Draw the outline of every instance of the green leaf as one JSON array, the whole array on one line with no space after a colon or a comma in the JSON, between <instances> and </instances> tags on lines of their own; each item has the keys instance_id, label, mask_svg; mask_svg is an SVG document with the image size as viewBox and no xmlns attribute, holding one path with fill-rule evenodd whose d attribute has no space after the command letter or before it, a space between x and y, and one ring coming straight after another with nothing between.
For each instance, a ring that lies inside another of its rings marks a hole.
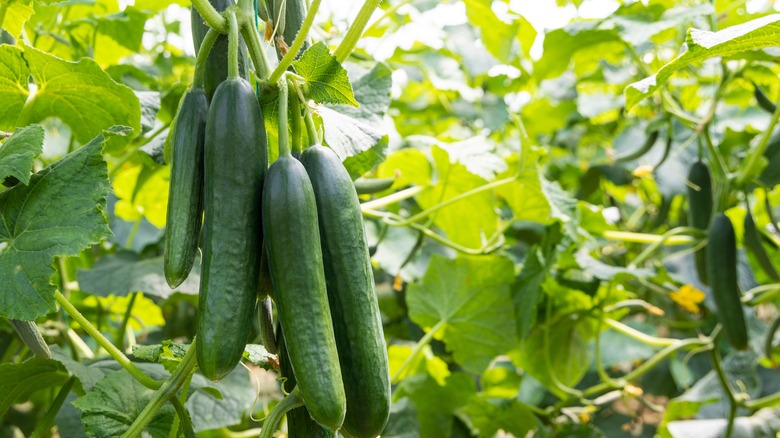
<instances>
[{"instance_id":1,"label":"green leaf","mask_svg":"<svg viewBox=\"0 0 780 438\"><path fill-rule=\"evenodd\" d=\"M293 62L293 66L298 74L304 77L307 87L306 97L317 103L342 104L351 105L356 107L360 105L355 99L347 71L330 51L324 42L319 42L306 50L299 59Z\"/></svg>"},{"instance_id":2,"label":"green leaf","mask_svg":"<svg viewBox=\"0 0 780 438\"><path fill-rule=\"evenodd\" d=\"M192 271L186 280L175 289L171 289L165 280L162 256L142 259L135 253L130 251L121 251L115 254L102 257L89 270L78 270L78 279L81 290L99 296L117 295L122 296L135 292L143 292L150 295L154 295L164 299L176 292L191 294L197 294L199 289L200 273L200 261L197 257Z\"/></svg>"},{"instance_id":3,"label":"green leaf","mask_svg":"<svg viewBox=\"0 0 780 438\"><path fill-rule=\"evenodd\" d=\"M466 406L459 411L467 416L472 429L477 433L479 437L493 438L500 429L517 437L525 437L531 431L538 428L542 425L528 406L515 399L510 400L480 396L471 398Z\"/></svg>"},{"instance_id":4,"label":"green leaf","mask_svg":"<svg viewBox=\"0 0 780 438\"><path fill-rule=\"evenodd\" d=\"M652 276L654 273L653 269L631 267L613 266L602 261L591 255L591 245L583 245L575 254L576 260L580 267L597 278L603 280L610 280L619 275L623 275L641 278Z\"/></svg>"},{"instance_id":5,"label":"green leaf","mask_svg":"<svg viewBox=\"0 0 780 438\"><path fill-rule=\"evenodd\" d=\"M714 57L726 57L748 51L780 45L780 14L774 14L752 20L748 22L713 32L693 28L689 30L685 45L685 51L679 56L662 67L653 75L627 86L625 90L626 106L630 109L664 85L673 73L684 68L693 63L705 60Z\"/></svg>"},{"instance_id":6,"label":"green leaf","mask_svg":"<svg viewBox=\"0 0 780 438\"><path fill-rule=\"evenodd\" d=\"M441 384L426 374L418 374L403 380L393 395L396 400L408 397L412 400L417 410L417 418L420 428L417 436L424 437L451 437L454 418L453 415L456 411L467 403L469 399L475 395L476 391L475 384L472 376L462 372L456 372L447 377L445 383Z\"/></svg>"},{"instance_id":7,"label":"green leaf","mask_svg":"<svg viewBox=\"0 0 780 438\"><path fill-rule=\"evenodd\" d=\"M107 373L104 369L96 366L90 366L84 363L74 360L72 356L57 345L53 345L51 348L53 359L59 362L73 375L78 379L82 386L83 390L88 392L92 390L97 383L105 377Z\"/></svg>"},{"instance_id":8,"label":"green leaf","mask_svg":"<svg viewBox=\"0 0 780 438\"><path fill-rule=\"evenodd\" d=\"M48 117L57 117L63 120L71 129L77 141L86 142L113 125L129 125L136 133L140 132L140 107L139 100L131 89L115 82L92 59L84 58L76 63L68 62L31 47L25 47L23 56L29 66L30 72L39 89L31 100L25 105L17 123L24 124L40 121Z\"/></svg>"},{"instance_id":9,"label":"green leaf","mask_svg":"<svg viewBox=\"0 0 780 438\"><path fill-rule=\"evenodd\" d=\"M386 428L382 431L382 438L419 438L419 433L420 427L417 418L417 411L414 405L409 398L404 397L399 400L392 403L389 417Z\"/></svg>"},{"instance_id":10,"label":"green leaf","mask_svg":"<svg viewBox=\"0 0 780 438\"><path fill-rule=\"evenodd\" d=\"M19 47L6 44L0 44L0 103L0 129L5 130L12 130L16 125L16 121L23 108L29 94L27 84L28 82L29 70L27 65L22 57L22 53Z\"/></svg>"},{"instance_id":11,"label":"green leaf","mask_svg":"<svg viewBox=\"0 0 780 438\"><path fill-rule=\"evenodd\" d=\"M384 64L378 63L370 71L362 71L351 67L350 76L356 101L361 105L357 108L346 105L326 105L318 107L317 111L323 122L324 142L333 149L345 164L350 164L349 158L354 157L353 162L359 163L358 169L347 167L353 178L357 178L368 165L372 167L380 162L378 158L384 156L384 149L387 144L383 118L390 104L390 89L392 85L391 70ZM364 154L368 156L359 157Z\"/></svg>"},{"instance_id":12,"label":"green leaf","mask_svg":"<svg viewBox=\"0 0 780 438\"><path fill-rule=\"evenodd\" d=\"M82 418L87 435L91 437L117 437L125 433L130 426L154 396L156 392L143 386L124 370L120 370L109 375L97 383L93 390L74 401L73 405L82 410ZM167 438L175 415L174 408L169 404L165 404L156 414L145 430L152 438Z\"/></svg>"},{"instance_id":13,"label":"green leaf","mask_svg":"<svg viewBox=\"0 0 780 438\"><path fill-rule=\"evenodd\" d=\"M246 369L239 366L225 378L216 383L210 382L200 374L194 374L192 386L198 388L191 393L185 405L192 417L194 429L197 432L216 429L240 424L245 418L256 397L256 389ZM221 398L214 396L221 393Z\"/></svg>"},{"instance_id":14,"label":"green leaf","mask_svg":"<svg viewBox=\"0 0 780 438\"><path fill-rule=\"evenodd\" d=\"M514 345L514 337L506 334L513 333L514 325L513 308L508 288L514 278L514 267L510 259L498 256L460 257L452 261L440 255L433 255L422 281L410 286L406 295L410 318L423 328L430 329L439 324L435 337L444 341L453 353L455 360L467 370L479 375L495 356L504 353Z\"/></svg>"},{"instance_id":15,"label":"green leaf","mask_svg":"<svg viewBox=\"0 0 780 438\"><path fill-rule=\"evenodd\" d=\"M41 153L44 139L44 129L39 125L32 125L15 130L13 134L0 145L0 182L4 181L7 177L11 176L15 178L25 185L29 183L34 159Z\"/></svg>"},{"instance_id":16,"label":"green leaf","mask_svg":"<svg viewBox=\"0 0 780 438\"><path fill-rule=\"evenodd\" d=\"M19 0L3 0L6 1L10 1L2 27L14 38L19 38L25 24L35 12L31 1Z\"/></svg>"},{"instance_id":17,"label":"green leaf","mask_svg":"<svg viewBox=\"0 0 780 438\"><path fill-rule=\"evenodd\" d=\"M465 0L466 9L468 20L474 25L480 29L482 41L485 48L500 61L508 64L511 60L512 51L513 47L512 42L518 33L518 23L507 23L498 18L491 8L492 0Z\"/></svg>"},{"instance_id":18,"label":"green leaf","mask_svg":"<svg viewBox=\"0 0 780 438\"><path fill-rule=\"evenodd\" d=\"M6 363L0 364L0 417L4 417L6 412L14 402L26 399L32 392L42 389L54 387L64 382L68 376L61 364L54 360L48 359L33 358L22 363Z\"/></svg>"},{"instance_id":19,"label":"green leaf","mask_svg":"<svg viewBox=\"0 0 780 438\"><path fill-rule=\"evenodd\" d=\"M615 30L597 29L598 21L588 23L577 23L569 25L564 28L554 30L545 34L542 57L534 65L533 75L540 79L552 78L561 75L568 67L574 54L578 51L600 44L610 42L619 42L620 38Z\"/></svg>"},{"instance_id":20,"label":"green leaf","mask_svg":"<svg viewBox=\"0 0 780 438\"><path fill-rule=\"evenodd\" d=\"M246 344L245 351L243 357L254 365L262 368L266 370L278 369L278 360L276 355L268 352L263 345L253 344Z\"/></svg>"},{"instance_id":21,"label":"green leaf","mask_svg":"<svg viewBox=\"0 0 780 438\"><path fill-rule=\"evenodd\" d=\"M122 11L118 13L100 17L96 19L98 32L110 37L122 46L133 51L138 51L141 46L143 38L145 24L148 18L148 14L132 6L128 6Z\"/></svg>"},{"instance_id":22,"label":"green leaf","mask_svg":"<svg viewBox=\"0 0 780 438\"><path fill-rule=\"evenodd\" d=\"M88 144L32 176L29 186L17 186L0 193L0 213L3 219L0 229L0 278L4 278L4 289L0 297L0 316L23 320L32 320L55 310L54 301L55 288L49 281L54 272L51 262L54 257L76 255L82 250L100 241L111 234L104 209L107 195L110 189L106 165L100 152L108 136L121 132L107 132L98 136Z\"/></svg>"}]
</instances>

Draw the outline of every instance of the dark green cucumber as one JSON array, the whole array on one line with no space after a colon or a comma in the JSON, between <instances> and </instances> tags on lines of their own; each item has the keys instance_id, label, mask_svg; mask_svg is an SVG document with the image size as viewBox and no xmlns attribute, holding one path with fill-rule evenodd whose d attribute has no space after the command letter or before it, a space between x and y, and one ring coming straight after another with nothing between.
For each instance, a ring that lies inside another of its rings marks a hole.
<instances>
[{"instance_id":1,"label":"dark green cucumber","mask_svg":"<svg viewBox=\"0 0 780 438\"><path fill-rule=\"evenodd\" d=\"M218 85L228 77L228 36L223 34L218 36L211 50L207 59L204 71L204 87L208 100L211 101L213 95ZM195 7L191 7L191 20L193 41L196 53L200 48L200 46L209 28ZM243 39L239 38L239 49L238 53L239 69L239 75L243 78L248 78L247 50ZM232 0L209 0L212 5L217 11L222 12L228 7L236 3Z\"/></svg>"},{"instance_id":2,"label":"dark green cucumber","mask_svg":"<svg viewBox=\"0 0 780 438\"><path fill-rule=\"evenodd\" d=\"M307 14L307 4L306 0L270 0L269 3L273 5L271 9L273 16L273 20L275 24L283 20L282 34L285 47L283 47L274 40L278 58L281 60L286 53L286 49L292 45L298 33ZM309 46L308 37L296 56L300 56Z\"/></svg>"},{"instance_id":3,"label":"dark green cucumber","mask_svg":"<svg viewBox=\"0 0 780 438\"><path fill-rule=\"evenodd\" d=\"M392 187L396 180L395 178L360 178L354 181L354 187L358 195L359 194L372 194L384 191Z\"/></svg>"},{"instance_id":4,"label":"dark green cucumber","mask_svg":"<svg viewBox=\"0 0 780 438\"><path fill-rule=\"evenodd\" d=\"M688 196L689 208L688 212L689 226L702 230L706 230L709 226L713 211L713 202L712 183L709 168L703 161L699 160L691 165L687 178L691 184L688 187ZM699 250L694 254L695 260L696 270L700 280L705 284L709 284L706 266L706 250Z\"/></svg>"},{"instance_id":5,"label":"dark green cucumber","mask_svg":"<svg viewBox=\"0 0 780 438\"><path fill-rule=\"evenodd\" d=\"M711 290L716 306L717 314L727 338L733 347L739 350L744 350L748 348L748 336L737 278L737 252L735 232L732 224L729 218L720 212L712 221L708 233L707 256L708 275L711 282Z\"/></svg>"},{"instance_id":6,"label":"dark green cucumber","mask_svg":"<svg viewBox=\"0 0 780 438\"><path fill-rule=\"evenodd\" d=\"M659 131L655 130L656 131L652 131L641 147L635 150L616 157L615 158L615 162L627 162L635 160L643 156L650 151L658 139L659 135Z\"/></svg>"},{"instance_id":7,"label":"dark green cucumber","mask_svg":"<svg viewBox=\"0 0 780 438\"><path fill-rule=\"evenodd\" d=\"M287 438L327 438L326 430L314 421L309 414L305 406L303 406L287 412L286 416L287 420ZM284 378L283 383L283 389L288 393L294 389L297 383L288 355L281 326L277 326L278 342L278 354L281 376Z\"/></svg>"},{"instance_id":8,"label":"dark green cucumber","mask_svg":"<svg viewBox=\"0 0 780 438\"><path fill-rule=\"evenodd\" d=\"M278 348L274 331L272 308L272 302L270 296L266 296L258 300L257 304L258 308L259 330L261 340L267 351L273 354L278 354Z\"/></svg>"},{"instance_id":9,"label":"dark green cucumber","mask_svg":"<svg viewBox=\"0 0 780 438\"><path fill-rule=\"evenodd\" d=\"M164 269L166 280L172 289L178 286L189 276L198 248L198 241L202 223L203 203L203 153L208 105L204 90L200 88L191 88L182 98L173 128L172 137L172 151L169 196L167 211L167 222L164 245Z\"/></svg>"},{"instance_id":10,"label":"dark green cucumber","mask_svg":"<svg viewBox=\"0 0 780 438\"><path fill-rule=\"evenodd\" d=\"M328 296L347 401L347 412L343 427L349 435L358 438L374 438L382 432L388 419L390 406L390 381L387 348L385 343L360 205L352 180L337 155L329 148L322 146L311 146L301 154L301 160L310 178L316 199Z\"/></svg>"},{"instance_id":11,"label":"dark green cucumber","mask_svg":"<svg viewBox=\"0 0 780 438\"><path fill-rule=\"evenodd\" d=\"M204 156L204 203L203 248L197 333L197 353L199 366L206 378L219 380L229 373L239 362L252 327L254 308L257 295L262 243L261 206L263 177L267 164L267 142L261 111L253 88L245 79L229 78L218 87L210 105L206 128Z\"/></svg>"},{"instance_id":12,"label":"dark green cucumber","mask_svg":"<svg viewBox=\"0 0 780 438\"><path fill-rule=\"evenodd\" d=\"M266 238L265 242L277 308L277 315L283 329L289 357L296 376L302 397L313 419L328 430L334 431L340 428L344 419L346 403L328 300L317 220L317 210L312 186L303 166L288 153L279 157L268 169L263 191L263 227Z\"/></svg>"},{"instance_id":13,"label":"dark green cucumber","mask_svg":"<svg viewBox=\"0 0 780 438\"><path fill-rule=\"evenodd\" d=\"M751 213L749 209L747 209L744 221L744 243L746 248L753 253L762 269L770 278L776 282L780 281L780 276L774 266L761 241L761 237L755 223Z\"/></svg>"},{"instance_id":14,"label":"dark green cucumber","mask_svg":"<svg viewBox=\"0 0 780 438\"><path fill-rule=\"evenodd\" d=\"M34 321L24 321L11 319L7 319L10 323L23 342L36 357L47 359L51 357L51 352L48 346L43 339Z\"/></svg>"},{"instance_id":15,"label":"dark green cucumber","mask_svg":"<svg viewBox=\"0 0 780 438\"><path fill-rule=\"evenodd\" d=\"M773 114L776 110L776 106L774 102L770 99L756 83L752 83L754 90L754 97L755 97L759 107L770 114Z\"/></svg>"}]
</instances>

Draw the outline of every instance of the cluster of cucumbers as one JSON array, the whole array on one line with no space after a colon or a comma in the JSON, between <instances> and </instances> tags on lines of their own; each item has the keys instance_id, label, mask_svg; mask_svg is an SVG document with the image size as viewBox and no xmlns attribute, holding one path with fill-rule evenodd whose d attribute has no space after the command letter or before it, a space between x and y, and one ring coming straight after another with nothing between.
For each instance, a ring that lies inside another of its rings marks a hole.
<instances>
[{"instance_id":1,"label":"cluster of cucumbers","mask_svg":"<svg viewBox=\"0 0 780 438\"><path fill-rule=\"evenodd\" d=\"M390 389L388 359L358 196L352 180L338 156L330 148L316 144L316 136L309 135L311 145L295 157L290 149L288 130L288 98L299 99L285 84L279 86L279 157L270 165L264 120L256 91L247 79L248 59L239 39L208 32L198 12L192 9L194 43L197 50L205 38L213 38L202 76L182 98L171 134L171 176L164 251L165 275L170 287L177 287L188 277L199 247L202 253L198 317L195 346L200 370L208 379L221 380L237 366L248 342L256 315L261 317L261 337L269 350L277 352L288 384L294 382L306 408L288 416L289 435L295 437L295 430L338 431L349 437L377 437L385 427L390 409ZM292 18L305 16L305 2L287 1L288 30ZM295 100L291 106L293 123L301 123L301 105ZM274 334L269 294L273 299L280 328ZM230 6L230 0L211 0L218 12ZM228 43L239 60L228 60ZM308 432L297 432L299 436L313 436Z\"/></svg>"}]
</instances>

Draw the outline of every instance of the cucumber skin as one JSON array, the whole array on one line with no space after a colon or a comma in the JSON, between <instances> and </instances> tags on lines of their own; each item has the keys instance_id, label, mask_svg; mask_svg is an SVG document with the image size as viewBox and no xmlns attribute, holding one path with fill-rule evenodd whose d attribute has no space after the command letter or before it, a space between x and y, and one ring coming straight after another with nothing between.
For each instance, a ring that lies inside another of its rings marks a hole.
<instances>
[{"instance_id":1,"label":"cucumber skin","mask_svg":"<svg viewBox=\"0 0 780 438\"><path fill-rule=\"evenodd\" d=\"M390 382L388 358L379 308L374 286L374 281L359 201L352 180L337 155L329 148L322 146L314 146L305 150L301 156L301 160L311 180L316 200L328 296L347 401L347 412L343 427L349 435L359 438L373 438L379 435L387 423L390 407Z\"/></svg>"},{"instance_id":2,"label":"cucumber skin","mask_svg":"<svg viewBox=\"0 0 780 438\"><path fill-rule=\"evenodd\" d=\"M27 321L8 319L9 322L14 330L22 340L23 342L36 357L46 359L51 358L51 352L48 346L45 342L35 322L33 321Z\"/></svg>"},{"instance_id":3,"label":"cucumber skin","mask_svg":"<svg viewBox=\"0 0 780 438\"><path fill-rule=\"evenodd\" d=\"M288 47L292 45L303 23L307 14L307 7L306 0L272 0L272 15L279 11L281 1L285 1L285 27L282 34L285 42ZM295 57L298 58L309 46L308 37ZM276 48L278 59L281 60L284 56L277 46ZM274 23L278 22L275 18Z\"/></svg>"},{"instance_id":4,"label":"cucumber skin","mask_svg":"<svg viewBox=\"0 0 780 438\"><path fill-rule=\"evenodd\" d=\"M342 426L346 408L346 402L328 301L317 222L317 209L310 181L303 166L290 155L278 158L268 169L263 191L263 227L266 238L265 242L277 308L277 316L283 328L288 354L304 401L313 419L328 430L335 431Z\"/></svg>"},{"instance_id":5,"label":"cucumber skin","mask_svg":"<svg viewBox=\"0 0 780 438\"><path fill-rule=\"evenodd\" d=\"M228 36L223 34L218 36L207 58L204 73L204 87L207 97L210 102L216 89L228 76ZM201 43L209 29L209 27L195 8L191 6L191 22L193 42L196 54L200 48ZM239 73L242 78L248 79L247 49L243 39L239 38L239 49L238 53L239 69ZM234 0L209 0L212 5L219 12L223 12L226 8L235 4Z\"/></svg>"},{"instance_id":6,"label":"cucumber skin","mask_svg":"<svg viewBox=\"0 0 780 438\"><path fill-rule=\"evenodd\" d=\"M720 212L713 220L708 231L707 258L708 273L711 281L711 291L715 301L717 314L728 340L735 349L744 350L748 348L748 336L737 278L737 254L736 239L733 225L728 217Z\"/></svg>"},{"instance_id":7,"label":"cucumber skin","mask_svg":"<svg viewBox=\"0 0 780 438\"><path fill-rule=\"evenodd\" d=\"M208 104L204 90L200 88L192 88L183 96L175 121L172 136L172 149L171 170L164 250L164 270L167 283L172 288L176 288L188 277L198 250L198 241L202 223L203 203L203 159L206 121L208 110Z\"/></svg>"},{"instance_id":8,"label":"cucumber skin","mask_svg":"<svg viewBox=\"0 0 780 438\"><path fill-rule=\"evenodd\" d=\"M686 179L700 188L698 190L692 187L688 186L688 193L689 209L688 213L689 225L698 229L707 230L710 224L713 208L713 203L712 184L710 172L708 166L700 160L693 163L690 168ZM699 278L705 285L709 284L706 259L706 249L701 249L694 254L696 270Z\"/></svg>"},{"instance_id":9,"label":"cucumber skin","mask_svg":"<svg viewBox=\"0 0 780 438\"><path fill-rule=\"evenodd\" d=\"M211 380L219 380L233 370L241 358L251 329L257 293L262 243L261 206L263 176L268 163L267 143L262 114L253 88L245 79L233 78L223 82L216 91L209 110L206 131L204 158L204 195L203 258L200 287L199 311L196 336L198 364L204 375Z\"/></svg>"}]
</instances>

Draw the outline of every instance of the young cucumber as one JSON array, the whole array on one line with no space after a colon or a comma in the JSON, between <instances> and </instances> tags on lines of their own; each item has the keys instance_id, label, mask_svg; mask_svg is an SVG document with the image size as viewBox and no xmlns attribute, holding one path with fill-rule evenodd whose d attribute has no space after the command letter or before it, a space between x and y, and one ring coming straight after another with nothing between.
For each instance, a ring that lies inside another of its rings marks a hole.
<instances>
[{"instance_id":1,"label":"young cucumber","mask_svg":"<svg viewBox=\"0 0 780 438\"><path fill-rule=\"evenodd\" d=\"M197 331L197 353L199 367L205 376L213 380L219 380L229 373L239 362L251 330L258 284L262 243L261 204L263 175L267 166L267 142L261 111L253 88L245 79L231 78L224 81L217 89L210 105L206 129L205 146L203 251Z\"/></svg>"},{"instance_id":2,"label":"young cucumber","mask_svg":"<svg viewBox=\"0 0 780 438\"><path fill-rule=\"evenodd\" d=\"M335 431L341 427L344 419L346 402L328 301L317 220L317 208L311 183L303 166L288 151L274 162L268 170L263 191L263 226L271 276L277 307L277 315L283 329L287 350L303 400L313 419L328 430Z\"/></svg>"},{"instance_id":3,"label":"young cucumber","mask_svg":"<svg viewBox=\"0 0 780 438\"><path fill-rule=\"evenodd\" d=\"M172 134L172 153L167 222L164 244L164 271L167 282L171 288L176 288L187 278L191 270L197 251L203 211L202 189L203 183L203 153L208 105L204 90L200 88L193 88L183 96L175 121Z\"/></svg>"},{"instance_id":4,"label":"young cucumber","mask_svg":"<svg viewBox=\"0 0 780 438\"><path fill-rule=\"evenodd\" d=\"M347 401L347 410L343 428L349 435L358 438L374 438L382 432L388 419L390 404L390 382L387 352L376 294L360 206L353 182L338 156L329 148L321 146L312 146L303 152L301 160L311 180L316 200L328 296Z\"/></svg>"},{"instance_id":5,"label":"young cucumber","mask_svg":"<svg viewBox=\"0 0 780 438\"><path fill-rule=\"evenodd\" d=\"M708 233L707 256L708 275L711 282L711 290L716 306L717 314L722 325L727 338L733 347L739 350L744 350L748 348L748 334L741 301L741 295L737 280L737 253L735 231L729 218L720 212L712 221Z\"/></svg>"},{"instance_id":6,"label":"young cucumber","mask_svg":"<svg viewBox=\"0 0 780 438\"><path fill-rule=\"evenodd\" d=\"M713 209L713 202L712 185L710 173L708 166L704 162L699 160L693 163L689 170L688 176L688 180L693 186L688 185L689 216L689 226L706 231L710 223ZM697 273L703 284L709 284L706 266L706 251L702 249L698 251L694 254Z\"/></svg>"},{"instance_id":7,"label":"young cucumber","mask_svg":"<svg viewBox=\"0 0 780 438\"><path fill-rule=\"evenodd\" d=\"M41 335L35 322L33 321L25 321L10 319L8 319L13 328L25 344L36 357L46 359L51 358L51 351Z\"/></svg>"}]
</instances>

